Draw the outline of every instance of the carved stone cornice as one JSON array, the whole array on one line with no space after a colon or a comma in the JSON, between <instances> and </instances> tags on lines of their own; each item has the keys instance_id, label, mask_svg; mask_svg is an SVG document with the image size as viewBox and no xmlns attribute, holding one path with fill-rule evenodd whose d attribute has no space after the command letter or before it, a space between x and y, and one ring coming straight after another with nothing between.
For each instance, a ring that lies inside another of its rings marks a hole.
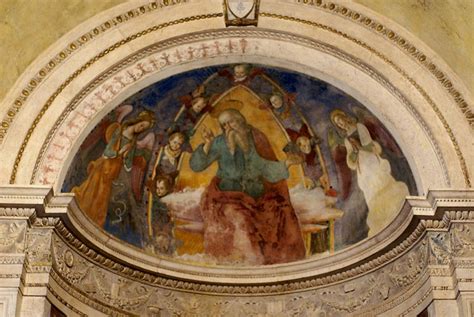
<instances>
[{"instance_id":1,"label":"carved stone cornice","mask_svg":"<svg viewBox=\"0 0 474 317\"><path fill-rule=\"evenodd\" d=\"M9 207L0 207L0 218L25 218L25 219L29 218L34 214L35 210L34 208L19 208L13 207L15 208Z\"/></svg>"},{"instance_id":2,"label":"carved stone cornice","mask_svg":"<svg viewBox=\"0 0 474 317\"><path fill-rule=\"evenodd\" d=\"M428 230L442 230L446 231L452 220L472 219L473 199L474 192L469 190L456 192L448 191L433 191L425 198L409 198L398 218L379 237L384 243L375 243L368 241L360 249L368 248L374 252L365 252L367 258L355 261L346 258L341 262L341 255L331 257L331 266L335 268L333 272L317 270L325 260L315 260L285 265L280 276L274 269L260 269L252 269L245 273L228 275L225 269L207 270L205 274L188 265L173 265L171 259L151 257L147 255L136 263L128 254L127 248L115 249L120 243L100 242L103 238L95 239L94 226L84 225L88 220L77 207L70 195L62 196L53 196L50 191L43 188L44 197L51 196L46 200L45 212L39 215L31 222L33 227L52 227L70 245L79 252L97 264L114 270L118 273L137 277L149 283L165 284L170 283L166 276L172 276L174 271L182 278L184 272L189 280L192 276L201 281L221 279L227 283L232 280L240 284L239 280L251 279L246 283L255 284L255 277L263 284L267 283L275 284L269 290L276 293L295 291L302 288L306 289L334 283L361 275L399 257L411 248L424 234ZM271 283L272 279L278 280L292 275L297 281L292 281L288 279L286 283ZM163 275L154 276L151 269L157 265L167 269L160 269ZM345 253L360 258L359 249L349 249ZM40 199L35 188L30 196ZM451 204L462 211L456 211L448 210ZM338 267L333 264L339 262L347 266ZM192 289L197 288L189 283L186 288ZM305 270L311 273L299 274ZM115 240L109 236L109 241ZM139 263L145 263L141 268ZM402 232L400 226L405 228ZM250 290L241 289L245 292ZM110 259L115 257L116 261Z\"/></svg>"},{"instance_id":3,"label":"carved stone cornice","mask_svg":"<svg viewBox=\"0 0 474 317\"><path fill-rule=\"evenodd\" d=\"M12 195L11 188L19 188L13 185L10 189L0 188L0 193L8 193L7 197L23 197L21 203L32 201L35 206L38 200L45 202L44 211L37 214L31 221L32 228L52 228L75 250L96 264L114 271L125 276L131 276L147 283L177 287L212 292L221 292L223 288L231 292L256 292L252 284L271 284L260 291L278 293L283 293L303 289L310 289L335 283L362 275L403 255L429 231L446 231L452 224L461 221L474 222L474 190L456 191L431 191L426 198L415 197L409 198L397 219L377 237L384 243L371 243L370 239L358 248L348 248L346 253L359 259L355 261L338 255L332 256L330 260L333 271L322 271L317 269L326 261L322 259L284 265L281 269L281 276L276 269L267 268L250 269L247 273L242 273L229 275L225 269L207 269L204 275L197 267L182 264L174 265L172 259L158 258L146 255L137 262L130 257L127 248L116 249L121 243L109 243L116 239L108 236L109 242L103 242L94 226L86 225L89 221L78 208L71 195L54 196L48 188L33 188L28 196L28 190L23 187L21 195ZM209 285L211 280L215 284L228 284L232 280L241 285L238 290L227 287ZM188 280L193 277L201 282L196 285L192 283L183 283L178 281L185 273ZM367 248L374 251L365 253L365 259L361 259L358 252ZM154 274L152 267L161 266L158 275ZM344 264L341 268L334 264L339 262ZM177 280L169 279L176 273ZM37 194L39 190L43 192L43 197ZM432 240L428 244L436 246ZM460 233L464 234L464 230L458 229ZM134 257L141 257L139 252ZM294 276L294 281L287 276ZM274 276L276 282L271 282ZM309 273L298 274L305 271ZM450 210L453 205L455 210ZM140 263L145 263L140 268ZM248 281L242 283L242 279ZM441 260L442 255L438 253Z\"/></svg>"},{"instance_id":4,"label":"carved stone cornice","mask_svg":"<svg viewBox=\"0 0 474 317\"><path fill-rule=\"evenodd\" d=\"M236 306L247 305L250 300L254 303L247 312L258 313L268 301L279 303L291 310L320 311L334 314L353 313L361 309L368 309L379 304L379 299L384 300L402 295L405 288L410 287L421 278L428 261L427 243L421 243L394 263L388 264L382 269L341 283L321 285L317 288L307 289L302 288L295 292L277 293L273 292L279 285L242 287L238 286L215 286L213 293L209 292L210 288L193 282L178 281L174 283L170 278L167 283L159 284L144 280L137 274L125 275L101 266L94 265L76 250L72 251L62 240L57 237L54 241L54 260L52 276L61 288L98 310L108 314L117 313L142 314L146 303L166 303L161 309L185 312L192 310L205 315L207 307L194 306L194 302L205 301L216 309L225 310L228 304ZM112 295L114 288L120 295L122 286L132 292L126 296ZM256 295L267 295L262 298Z\"/></svg>"},{"instance_id":5,"label":"carved stone cornice","mask_svg":"<svg viewBox=\"0 0 474 317\"><path fill-rule=\"evenodd\" d=\"M65 301L60 294L64 291L73 296L82 303L108 315L139 315L159 311L178 314L193 310L198 314L205 314L214 309L225 311L233 307L241 314L269 314L277 316L284 311L308 311L330 314L359 314L390 311L409 300L429 279L455 276L457 268L472 268L474 255L474 191L431 191L426 198L412 197L407 200L398 218L407 218L407 222L395 221L379 235L381 242L369 246L374 251L365 253L365 258L349 261L346 267L323 273L314 268L313 273L303 278L291 278L297 276L298 262L289 264L285 267L269 266L265 269L278 277L275 281L262 280L259 275L260 268L253 268L253 275L235 275L231 283L229 276L215 271L212 275L212 280L207 280L199 266L194 266L195 279L183 279L181 274L163 274L161 268L166 264L164 258L157 261L154 271L149 266L139 267L124 254L109 253L108 245L114 241L109 235L109 243L102 244L87 235L86 229L78 227L74 212L80 212L70 195L52 195L46 200L50 192L44 189L43 201L47 201L44 211L30 222L26 237L26 258L19 256L1 259L2 263L24 264L26 274L46 273L52 278L49 282L23 282L24 287L46 287L63 305ZM422 298L410 305L406 313L416 310L427 297L457 289L456 285L434 284L424 292ZM48 215L65 208L68 212L56 217ZM31 191L33 205L38 198L37 188ZM323 259L306 261L317 268ZM71 304L68 308L79 314L84 314L79 308ZM458 282L469 283L469 277L461 276ZM18 274L11 274L2 278L19 278ZM22 196L28 196L27 189L22 189ZM288 271L288 267L294 267L294 272ZM367 249L365 241L360 247ZM279 275L279 269L287 270ZM403 230L393 230L401 226Z\"/></svg>"},{"instance_id":6,"label":"carved stone cornice","mask_svg":"<svg viewBox=\"0 0 474 317\"><path fill-rule=\"evenodd\" d=\"M29 208L34 208L37 206L43 206L50 200L53 195L52 191L50 187L42 186L18 186L0 186L0 207L11 208L26 206Z\"/></svg>"},{"instance_id":7,"label":"carved stone cornice","mask_svg":"<svg viewBox=\"0 0 474 317\"><path fill-rule=\"evenodd\" d=\"M363 274L395 259L402 255L423 237L427 231L439 230L446 231L451 217L456 219L460 216L470 214L470 211L462 212L447 212L446 216L443 212L436 212L437 206L432 216L414 216L409 223L403 224L407 228L402 232L398 232L399 237L391 240L387 237L386 247L378 250L376 244L369 247L375 251L364 260L359 262L353 262L344 269L338 270L331 274L318 273L318 264L321 260L314 261L315 265L310 274L304 281L292 282L290 278L286 284L281 282L267 289L276 293L289 292L303 288L313 288L337 282ZM137 277L145 281L162 285L173 283L162 277L154 277L149 275L149 270L138 269L110 261L108 257L103 255L93 246L83 244L77 237L70 233L67 227L60 225L56 230L67 242L99 265L111 268L119 274L124 274ZM230 275L222 273L218 270L211 274L212 270L208 269L206 275L196 271L195 278L202 281L211 278L215 279L219 277L223 278L244 279L252 279L250 283L254 284L254 278L261 281L272 276L264 273L259 274L259 270L250 270L248 274ZM283 270L282 276L278 275L278 271L269 270L274 277L278 276L280 281L282 277L298 271L298 265L294 264L294 271ZM426 200L421 204L419 198L408 202L404 209L409 211L417 205L425 205ZM472 199L468 198L474 193L470 191L458 200L466 201L466 210L472 203ZM110 250L115 257L120 254L120 250L113 248L110 243L106 248L102 247L101 251ZM196 287L187 282L186 287L194 290ZM166 263L163 258L159 264L164 268ZM176 269L176 274L187 272ZM268 284L269 280L261 282L261 284ZM148 261L144 258L141 262L145 263ZM196 288L205 291L200 286ZM88 229L81 229L81 233ZM167 273L172 275L172 270Z\"/></svg>"}]
</instances>

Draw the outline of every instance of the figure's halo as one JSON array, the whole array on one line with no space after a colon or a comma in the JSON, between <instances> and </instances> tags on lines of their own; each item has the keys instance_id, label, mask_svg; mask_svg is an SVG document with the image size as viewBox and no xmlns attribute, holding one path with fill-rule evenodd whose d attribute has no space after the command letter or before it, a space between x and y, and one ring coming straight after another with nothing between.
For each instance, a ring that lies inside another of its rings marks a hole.
<instances>
[{"instance_id":1,"label":"figure's halo","mask_svg":"<svg viewBox=\"0 0 474 317\"><path fill-rule=\"evenodd\" d=\"M335 118L339 116L342 116L346 118L355 123L357 120L356 119L345 112L339 109L334 109L336 110L331 111L330 115L330 119L333 125L337 127L339 127L338 126L335 121Z\"/></svg>"},{"instance_id":2,"label":"figure's halo","mask_svg":"<svg viewBox=\"0 0 474 317\"><path fill-rule=\"evenodd\" d=\"M221 113L225 110L230 109L234 109L238 110L242 109L244 105L242 101L233 99L228 99L230 100L221 101L218 106L217 108L215 104L210 112L211 117L216 118L218 118Z\"/></svg>"}]
</instances>

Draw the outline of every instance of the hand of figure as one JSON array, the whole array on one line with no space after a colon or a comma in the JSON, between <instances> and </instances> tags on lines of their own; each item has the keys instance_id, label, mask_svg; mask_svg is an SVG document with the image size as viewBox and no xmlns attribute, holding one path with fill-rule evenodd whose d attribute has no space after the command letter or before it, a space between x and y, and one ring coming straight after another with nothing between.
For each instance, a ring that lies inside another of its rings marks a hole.
<instances>
[{"instance_id":1,"label":"hand of figure","mask_svg":"<svg viewBox=\"0 0 474 317\"><path fill-rule=\"evenodd\" d=\"M126 155L131 148L131 143L128 143L119 150L119 155L121 155L126 156Z\"/></svg>"},{"instance_id":2,"label":"hand of figure","mask_svg":"<svg viewBox=\"0 0 474 317\"><path fill-rule=\"evenodd\" d=\"M203 126L202 136L204 140L205 143L204 144L203 149L206 154L209 152L212 142L215 136L211 130L205 126Z\"/></svg>"},{"instance_id":3,"label":"hand of figure","mask_svg":"<svg viewBox=\"0 0 474 317\"><path fill-rule=\"evenodd\" d=\"M293 165L295 165L303 163L303 158L297 154L289 153L287 154L287 158L285 162L286 166L289 167Z\"/></svg>"},{"instance_id":4,"label":"hand of figure","mask_svg":"<svg viewBox=\"0 0 474 317\"><path fill-rule=\"evenodd\" d=\"M309 190L310 190L314 188L315 188L315 184L310 178L306 177L304 177L304 187Z\"/></svg>"},{"instance_id":5,"label":"hand of figure","mask_svg":"<svg viewBox=\"0 0 474 317\"><path fill-rule=\"evenodd\" d=\"M360 143L357 139L353 138L349 138L349 141L353 147L355 151L357 151L361 148L361 144Z\"/></svg>"},{"instance_id":6,"label":"hand of figure","mask_svg":"<svg viewBox=\"0 0 474 317\"><path fill-rule=\"evenodd\" d=\"M329 182L327 174L325 174L319 178L320 183L323 189L328 190L329 188Z\"/></svg>"},{"instance_id":7,"label":"hand of figure","mask_svg":"<svg viewBox=\"0 0 474 317\"><path fill-rule=\"evenodd\" d=\"M206 144L211 144L214 138L215 137L213 133L210 129L205 126L203 126L202 136Z\"/></svg>"}]
</instances>

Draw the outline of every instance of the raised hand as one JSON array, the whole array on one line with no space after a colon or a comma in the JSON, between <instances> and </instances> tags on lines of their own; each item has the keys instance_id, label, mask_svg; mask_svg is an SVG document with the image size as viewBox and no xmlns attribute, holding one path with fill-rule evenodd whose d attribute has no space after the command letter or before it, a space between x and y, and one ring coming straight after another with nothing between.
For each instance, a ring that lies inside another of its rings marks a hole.
<instances>
[{"instance_id":1,"label":"raised hand","mask_svg":"<svg viewBox=\"0 0 474 317\"><path fill-rule=\"evenodd\" d=\"M202 136L206 144L207 143L212 143L212 142L214 138L215 137L213 133L210 129L205 126L203 126Z\"/></svg>"},{"instance_id":2,"label":"raised hand","mask_svg":"<svg viewBox=\"0 0 474 317\"><path fill-rule=\"evenodd\" d=\"M202 136L204 140L205 143L203 148L205 153L207 154L213 141L215 137L213 133L208 127L204 126L203 127Z\"/></svg>"}]
</instances>

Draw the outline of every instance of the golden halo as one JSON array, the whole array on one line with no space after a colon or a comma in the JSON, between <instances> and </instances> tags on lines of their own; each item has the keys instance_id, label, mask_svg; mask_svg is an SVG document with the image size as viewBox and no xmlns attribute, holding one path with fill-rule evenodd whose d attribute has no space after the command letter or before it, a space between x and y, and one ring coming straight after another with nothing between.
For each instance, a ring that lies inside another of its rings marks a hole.
<instances>
[{"instance_id":1,"label":"golden halo","mask_svg":"<svg viewBox=\"0 0 474 317\"><path fill-rule=\"evenodd\" d=\"M219 116L224 110L231 109L239 110L242 109L244 105L242 101L238 100L231 99L229 100L223 101L219 103L217 107L214 106L210 113L211 117L216 118L220 117Z\"/></svg>"},{"instance_id":2,"label":"golden halo","mask_svg":"<svg viewBox=\"0 0 474 317\"><path fill-rule=\"evenodd\" d=\"M353 123L356 123L357 121L355 118L349 115L345 112L339 109L334 109L336 110L331 111L330 115L330 119L334 126L338 127L337 123L335 122L335 118L339 116L341 116L347 119Z\"/></svg>"}]
</instances>

